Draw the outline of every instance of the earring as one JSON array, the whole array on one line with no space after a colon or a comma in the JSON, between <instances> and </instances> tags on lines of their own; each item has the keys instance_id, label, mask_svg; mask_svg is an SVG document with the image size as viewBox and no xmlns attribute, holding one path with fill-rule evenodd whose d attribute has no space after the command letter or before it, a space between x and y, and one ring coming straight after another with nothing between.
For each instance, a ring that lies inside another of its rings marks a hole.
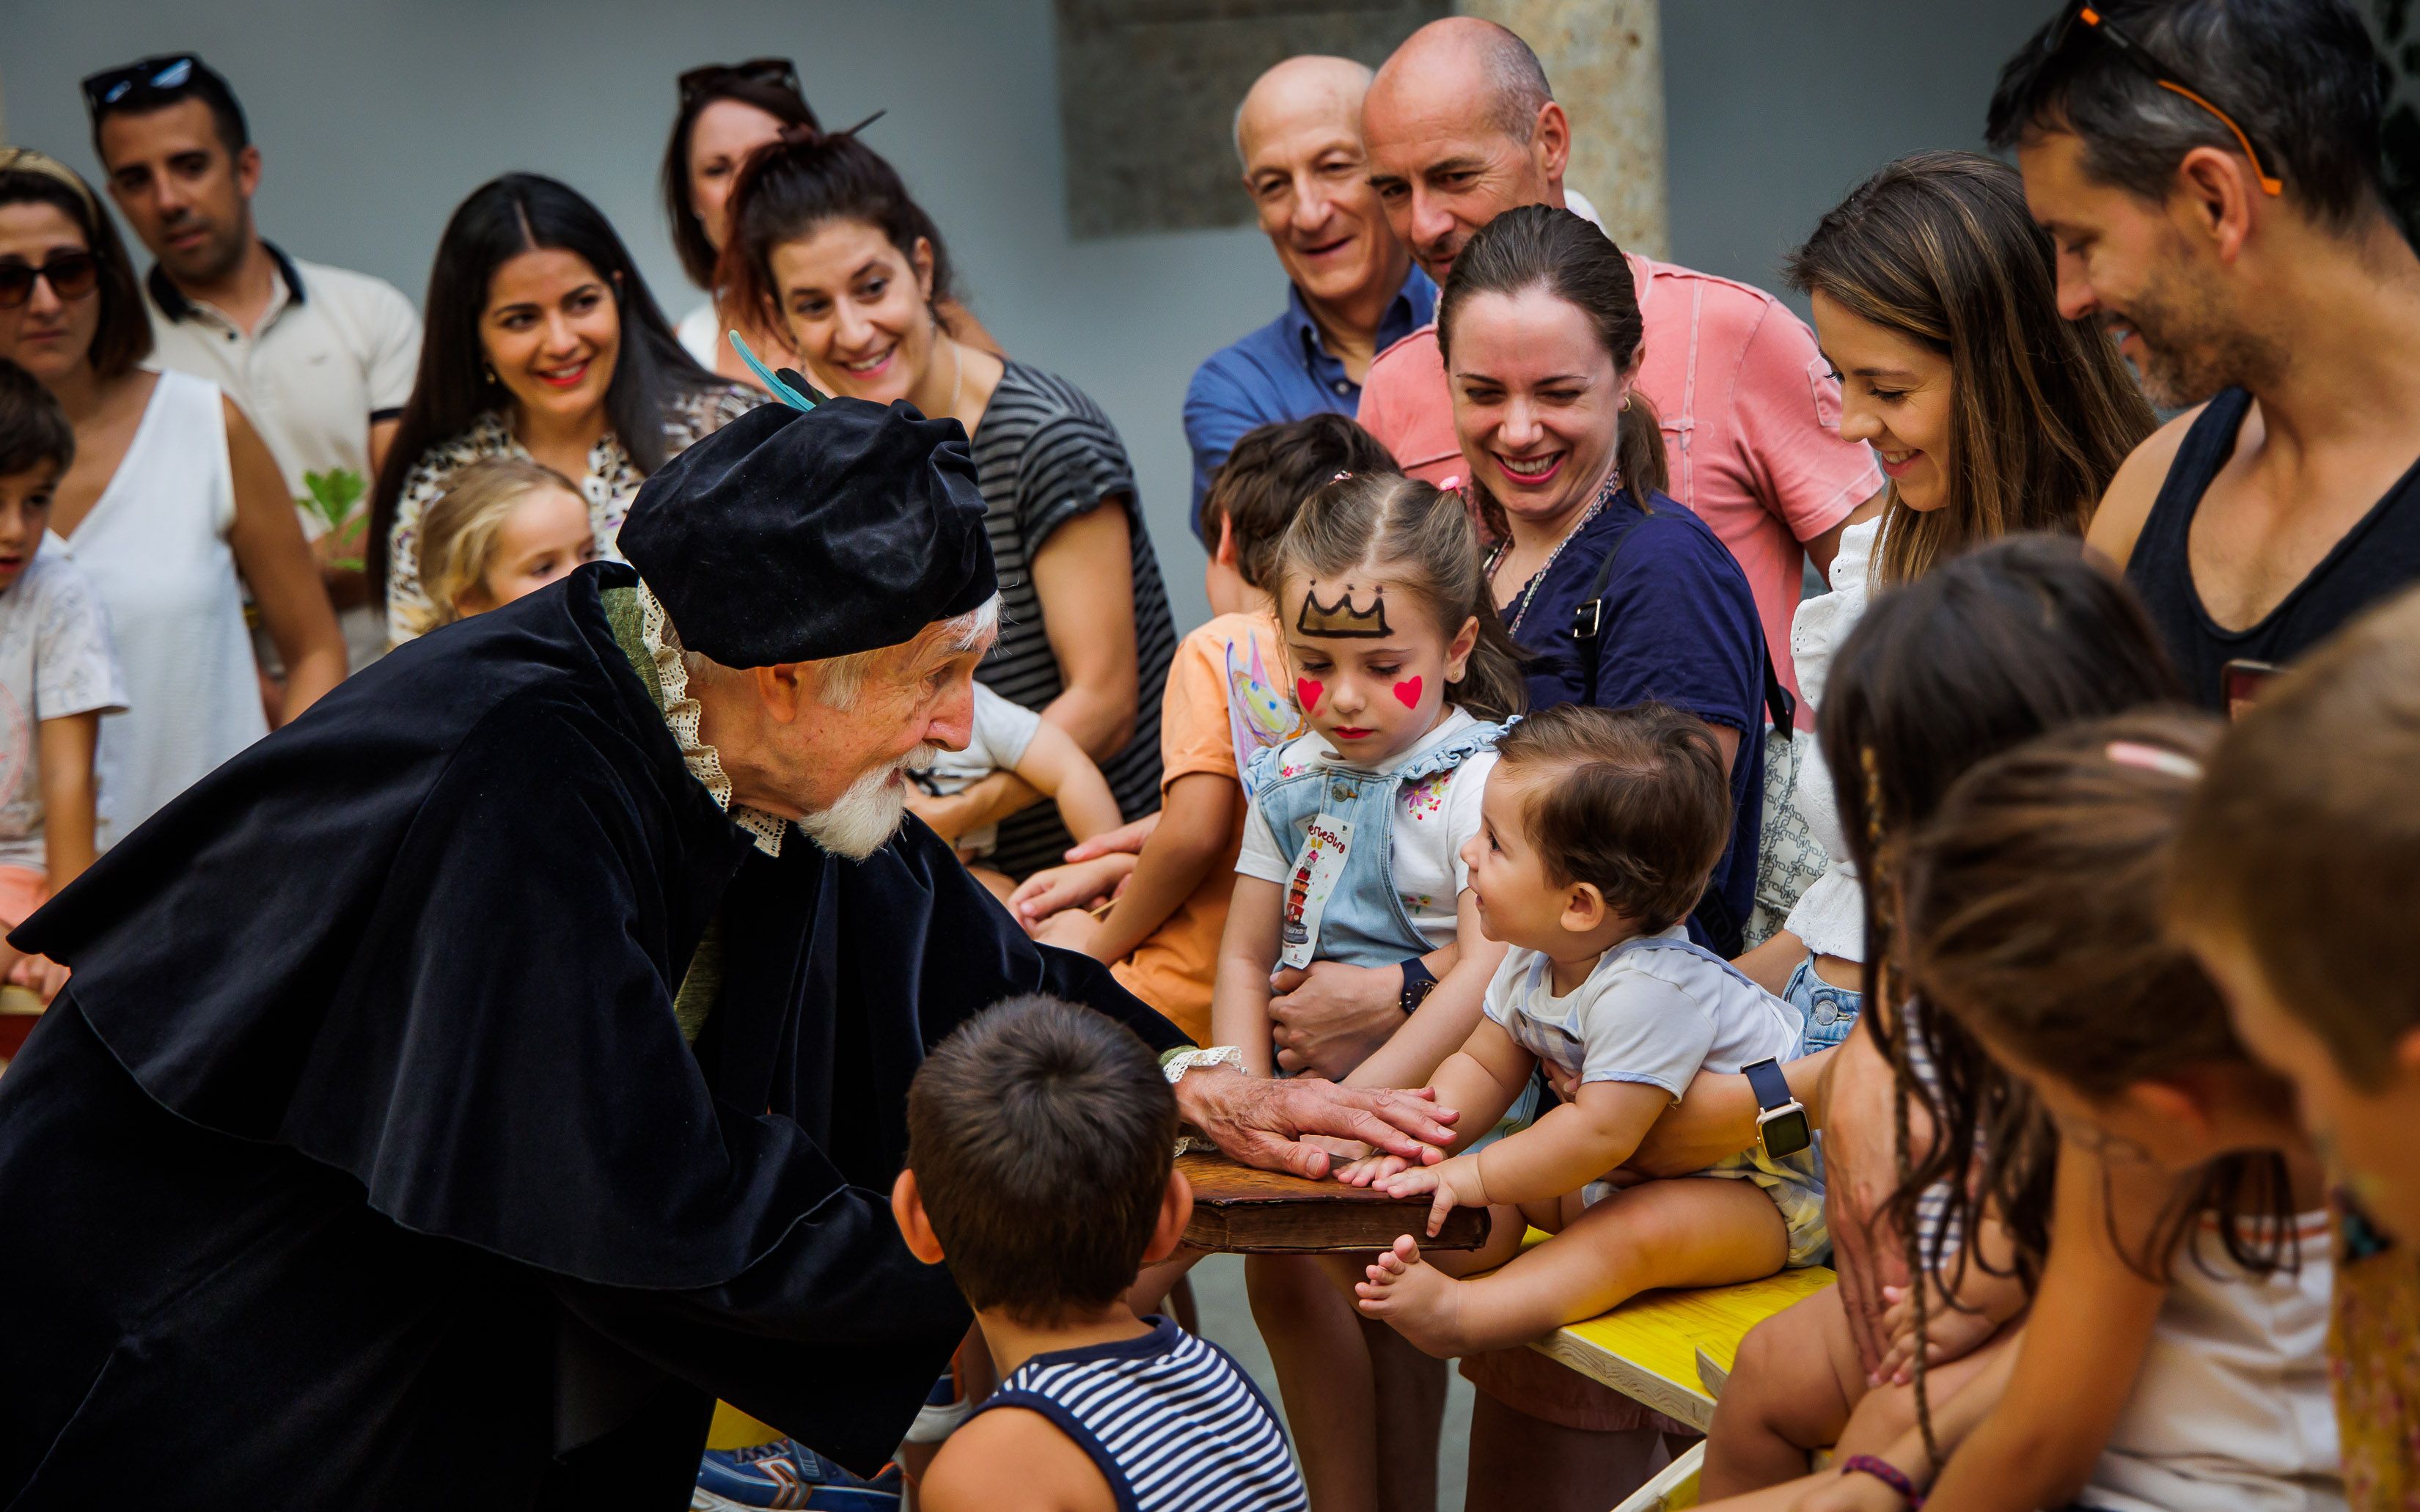
<instances>
[{"instance_id":1,"label":"earring","mask_svg":"<svg viewBox=\"0 0 2420 1512\"><path fill-rule=\"evenodd\" d=\"M491 363L483 363L483 370L486 382L490 385L499 385L501 381L499 377Z\"/></svg>"}]
</instances>

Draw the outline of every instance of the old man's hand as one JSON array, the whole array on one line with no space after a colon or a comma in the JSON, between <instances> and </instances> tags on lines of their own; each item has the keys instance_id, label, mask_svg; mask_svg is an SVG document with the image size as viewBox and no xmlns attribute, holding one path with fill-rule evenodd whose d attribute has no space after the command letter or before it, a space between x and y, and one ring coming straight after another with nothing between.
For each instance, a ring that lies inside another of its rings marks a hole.
<instances>
[{"instance_id":1,"label":"old man's hand","mask_svg":"<svg viewBox=\"0 0 2420 1512\"><path fill-rule=\"evenodd\" d=\"M1174 1087L1183 1122L1200 1131L1231 1158L1247 1165L1318 1180L1327 1174L1332 1161L1328 1151L1304 1140L1308 1134L1357 1140L1422 1165L1441 1160L1458 1113L1435 1105L1433 1091L1348 1088L1311 1078L1274 1080L1251 1076L1229 1067L1190 1071Z\"/></svg>"}]
</instances>

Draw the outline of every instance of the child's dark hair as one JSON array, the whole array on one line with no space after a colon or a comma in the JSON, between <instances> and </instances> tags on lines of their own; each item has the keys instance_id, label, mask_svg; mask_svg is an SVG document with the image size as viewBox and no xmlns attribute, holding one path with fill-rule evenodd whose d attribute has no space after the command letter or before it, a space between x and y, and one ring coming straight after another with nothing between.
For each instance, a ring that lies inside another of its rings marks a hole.
<instances>
[{"instance_id":1,"label":"child's dark hair","mask_svg":"<svg viewBox=\"0 0 2420 1512\"><path fill-rule=\"evenodd\" d=\"M2052 1169L2048 1131L2031 1098L1988 1057L1952 1015L1928 1011L1914 1017L1933 1070L1930 1086L1914 1076L1908 1034L1896 1023L1905 964L1895 958L1899 852L1965 769L2046 731L2180 698L2180 685L2151 623L2128 588L2067 538L2019 535L1976 548L1876 597L1838 653L1817 721L1821 748L1831 771L1843 834L1863 883L1866 946L1862 984L1865 1026L1893 1061L1897 1186L1886 1205L1913 1276L1941 1270L1951 1232L1977 1232L1983 1191L2024 1187L2020 1201L1997 1213L2015 1243L2018 1273L2030 1283L2047 1248ZM1913 1149L1911 1106L1922 1106L1936 1132L1926 1150ZM1920 1423L1931 1445L1921 1350L1914 1364ZM1927 1224L1921 1212L1931 1188L1947 1191L1946 1213ZM1968 1260L1991 1268L1970 1243L1955 1249L1958 1277ZM1918 1330L1925 1328L1930 1288L1916 1287ZM1988 1165L1979 1182L1973 1168L1979 1144ZM1931 1229L1930 1253L1919 1253L1919 1234Z\"/></svg>"},{"instance_id":2,"label":"child's dark hair","mask_svg":"<svg viewBox=\"0 0 2420 1512\"><path fill-rule=\"evenodd\" d=\"M1400 468L1386 448L1351 418L1326 411L1299 419L1262 425L1240 437L1213 478L1202 501L1200 523L1203 541L1215 551L1222 519L1231 525L1237 572L1249 586L1274 593L1280 543L1299 507L1311 494L1342 474L1396 473Z\"/></svg>"},{"instance_id":3,"label":"child's dark hair","mask_svg":"<svg viewBox=\"0 0 2420 1512\"><path fill-rule=\"evenodd\" d=\"M736 179L729 202L730 231L715 277L716 286L728 290L737 308L761 311L780 328L779 288L769 262L776 248L809 236L818 225L834 221L858 221L875 227L912 267L919 240L927 244L932 262L929 303L937 317L953 294L951 261L938 226L909 193L895 168L850 131L827 133L792 126L775 143L752 153Z\"/></svg>"},{"instance_id":4,"label":"child's dark hair","mask_svg":"<svg viewBox=\"0 0 2420 1512\"><path fill-rule=\"evenodd\" d=\"M1908 845L1900 887L1910 975L1916 991L1974 1031L2097 1102L2196 1065L2246 1063L2219 993L2186 951L2162 936L2160 911L2178 832L2200 768L2224 727L2213 716L2149 709L2050 733L1968 770ZM2244 1269L2262 1274L2285 1263L2295 1223L2283 1161L2274 1153L2220 1158L2154 1227L2145 1255L2126 1258L2146 1279L2165 1280L2169 1257L2203 1212L2214 1215L2226 1254ZM1994 1162L2004 1209L2028 1185L2026 1173Z\"/></svg>"},{"instance_id":5,"label":"child's dark hair","mask_svg":"<svg viewBox=\"0 0 2420 1512\"><path fill-rule=\"evenodd\" d=\"M1337 578L1362 567L1386 569L1393 582L1420 602L1443 635L1451 640L1469 618L1477 621L1478 638L1461 679L1448 685L1447 701L1486 719L1505 719L1527 707L1527 690L1521 669L1524 654L1510 638L1493 600L1468 512L1459 497L1398 473L1359 474L1327 483L1305 501L1280 542L1271 592L1278 592L1282 579Z\"/></svg>"},{"instance_id":6,"label":"child's dark hair","mask_svg":"<svg viewBox=\"0 0 2420 1512\"><path fill-rule=\"evenodd\" d=\"M63 474L71 464L75 450L74 433L59 404L44 385L15 363L0 358L0 476L25 472L47 463Z\"/></svg>"},{"instance_id":7,"label":"child's dark hair","mask_svg":"<svg viewBox=\"0 0 2420 1512\"><path fill-rule=\"evenodd\" d=\"M1510 729L1497 743L1498 767L1550 778L1530 792L1523 817L1528 840L1557 886L1594 886L1612 910L1637 918L1647 933L1664 931L1694 910L1730 838L1733 803L1718 746L1704 721L1668 705L1652 702L1618 710L1565 703L1534 714Z\"/></svg>"},{"instance_id":8,"label":"child's dark hair","mask_svg":"<svg viewBox=\"0 0 2420 1512\"><path fill-rule=\"evenodd\" d=\"M1027 1326L1049 1326L1076 1311L1109 1306L1133 1283L1158 1218L1180 1122L1173 1095L1147 1046L1130 1031L1096 1011L1037 995L1011 999L985 1011L954 1032L919 1069L908 1099L908 1165L955 1283L977 1310L998 1307Z\"/></svg>"}]
</instances>

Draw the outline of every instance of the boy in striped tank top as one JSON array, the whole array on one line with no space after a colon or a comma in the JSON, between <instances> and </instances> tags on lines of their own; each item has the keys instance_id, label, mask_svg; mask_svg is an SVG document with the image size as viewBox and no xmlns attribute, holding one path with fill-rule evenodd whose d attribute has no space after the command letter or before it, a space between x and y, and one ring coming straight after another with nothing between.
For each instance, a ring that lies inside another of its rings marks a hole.
<instances>
[{"instance_id":1,"label":"boy in striped tank top","mask_svg":"<svg viewBox=\"0 0 2420 1512\"><path fill-rule=\"evenodd\" d=\"M946 1263L975 1314L1003 1384L946 1443L918 1489L923 1512L1028 1508L1039 1512L1193 1512L1309 1508L1275 1413L1230 1356L1159 1317L1139 1318L1123 1300L1141 1266L1174 1253L1191 1211L1191 1192L1171 1164L1179 1119L1171 1092L1144 1042L1103 1014L1052 999L1026 996L993 1008L954 1033L921 1068L908 1094L908 1161L893 1190L892 1210L910 1251L926 1263Z\"/></svg>"}]
</instances>

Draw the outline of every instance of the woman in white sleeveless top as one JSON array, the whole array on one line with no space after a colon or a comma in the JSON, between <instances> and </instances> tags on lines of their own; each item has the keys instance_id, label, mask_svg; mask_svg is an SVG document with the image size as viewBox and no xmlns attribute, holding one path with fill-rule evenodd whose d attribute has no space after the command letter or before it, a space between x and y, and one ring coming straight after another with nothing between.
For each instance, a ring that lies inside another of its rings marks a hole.
<instances>
[{"instance_id":1,"label":"woman in white sleeveless top","mask_svg":"<svg viewBox=\"0 0 2420 1512\"><path fill-rule=\"evenodd\" d=\"M0 260L42 270L24 305L0 310L0 356L24 366L57 397L76 432L77 455L54 492L51 525L103 599L126 676L128 711L103 725L97 752L101 846L108 847L206 773L264 734L270 727L238 582L241 574L289 672L279 704L288 719L334 686L347 671L343 640L273 457L238 409L208 380L137 367L150 349L150 332L129 259L89 190L72 171L39 154L0 147Z\"/></svg>"}]
</instances>

